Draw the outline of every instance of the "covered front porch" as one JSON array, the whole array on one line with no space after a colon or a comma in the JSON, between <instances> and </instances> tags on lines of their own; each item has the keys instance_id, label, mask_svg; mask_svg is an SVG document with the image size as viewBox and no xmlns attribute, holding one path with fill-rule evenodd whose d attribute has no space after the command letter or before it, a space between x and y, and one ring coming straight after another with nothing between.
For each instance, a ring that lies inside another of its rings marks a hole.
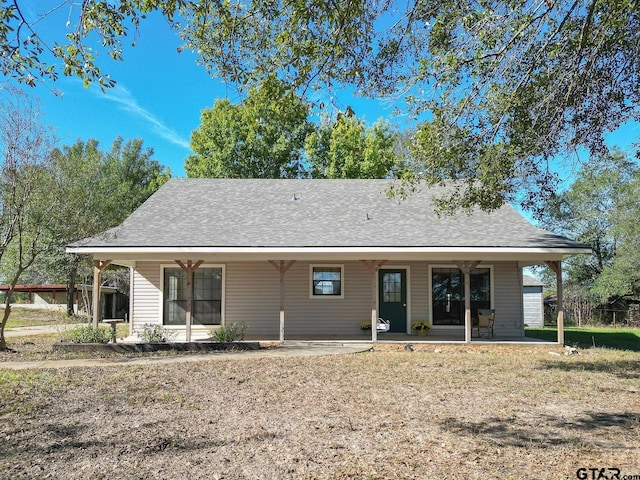
<instances>
[{"instance_id":1,"label":"covered front porch","mask_svg":"<svg viewBox=\"0 0 640 480\"><path fill-rule=\"evenodd\" d=\"M522 328L522 334L496 334L493 328L493 313L491 332L478 328L480 307L487 307L493 312L493 294L494 282L493 265L491 261L451 261L445 266L435 262L429 264L430 306L429 321L434 328L424 337L412 329L413 324L408 316L410 297L407 293L407 279L410 275L410 267L392 263L387 260L358 260L371 274L371 325L378 325L381 319L390 320L388 314L395 315L400 312L399 328L381 331L378 327L365 330L358 334L286 334L287 311L285 305L286 273L296 261L268 261L280 274L280 305L278 341L321 341L325 340L407 343L530 343L539 341L525 336ZM458 320L456 324L453 305L452 294L445 294L438 305L437 291L440 284L436 279L446 275L447 270L460 270L463 280L459 282L458 309ZM556 273L558 298L557 321L558 329L557 344L564 344L564 314L562 304L562 259L543 261ZM486 306L478 297L478 278L472 289L472 277L480 270L485 270ZM525 262L517 262L520 271ZM389 323L393 328L393 318ZM454 321L447 324L447 319ZM502 323L510 323L503 319Z\"/></svg>"},{"instance_id":2,"label":"covered front porch","mask_svg":"<svg viewBox=\"0 0 640 480\"><path fill-rule=\"evenodd\" d=\"M439 342L471 343L482 342L530 342L524 335L521 298L522 262L488 258L476 261L445 261L439 257L432 259L383 261L342 258L335 260L275 260L211 262L207 259L137 262L133 268L133 288L146 293L151 302L133 302L131 335L148 323L161 325L176 332L176 340L190 342L210 337L212 330L226 324L243 323L247 324L247 339L284 342L303 341L402 342L406 343ZM479 310L487 308L496 311L497 326L491 335L475 330ZM547 262L558 273L559 297L557 343L564 344L563 327L561 263L557 260ZM375 329L361 330L359 326L369 318L374 326L380 317L391 320L390 331L382 333ZM426 337L419 336L412 327L417 320L427 322L433 326ZM108 261L95 262L95 284L100 285L100 275ZM158 309L148 309L154 302Z\"/></svg>"}]
</instances>

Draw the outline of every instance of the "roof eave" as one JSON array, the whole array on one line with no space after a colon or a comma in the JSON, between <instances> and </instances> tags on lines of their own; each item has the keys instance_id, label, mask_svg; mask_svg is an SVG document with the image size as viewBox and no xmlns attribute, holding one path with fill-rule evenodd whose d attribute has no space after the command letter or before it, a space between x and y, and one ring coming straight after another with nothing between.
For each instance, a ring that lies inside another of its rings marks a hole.
<instances>
[{"instance_id":1,"label":"roof eave","mask_svg":"<svg viewBox=\"0 0 640 480\"><path fill-rule=\"evenodd\" d=\"M309 260L314 261L378 259L395 260L453 261L458 260L501 261L511 260L522 262L542 262L550 260L560 260L568 255L587 254L591 252L590 248L569 246L561 247L105 247L84 247L67 247L67 253L84 254L92 254L94 258L116 260L129 265L138 261L172 261L178 259L185 260L197 258L207 261L253 261L282 259L293 260Z\"/></svg>"}]
</instances>

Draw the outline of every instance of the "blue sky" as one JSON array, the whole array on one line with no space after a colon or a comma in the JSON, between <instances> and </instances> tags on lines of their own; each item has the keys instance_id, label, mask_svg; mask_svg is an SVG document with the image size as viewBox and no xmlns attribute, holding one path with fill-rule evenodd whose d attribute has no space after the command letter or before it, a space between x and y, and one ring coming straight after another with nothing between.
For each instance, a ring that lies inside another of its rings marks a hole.
<instances>
[{"instance_id":1,"label":"blue sky","mask_svg":"<svg viewBox=\"0 0 640 480\"><path fill-rule=\"evenodd\" d=\"M123 42L124 62L113 62L103 51L100 63L102 70L118 82L115 88L109 89L104 93L94 84L85 90L81 80L62 76L55 82L48 82L46 86L38 86L35 90L40 99L46 123L56 128L61 145L74 143L78 139L86 140L92 138L99 140L103 149L107 150L118 134L125 139L142 138L146 147L153 147L156 160L170 168L173 176L185 177L183 165L186 158L191 152L189 145L190 133L199 126L201 110L212 107L215 99L227 97L234 101L240 100L237 91L210 77L202 66L196 65L196 55L187 50L177 51L182 42L161 16L155 15L140 24L140 35L134 48L130 47L131 40ZM388 102L353 98L346 94L335 102L339 105L351 105L359 116L372 123L381 117L390 117L392 109ZM61 98L53 95L49 89L55 89L64 92ZM57 24L64 28L64 21Z\"/></svg>"},{"instance_id":2,"label":"blue sky","mask_svg":"<svg viewBox=\"0 0 640 480\"><path fill-rule=\"evenodd\" d=\"M99 140L103 149L108 150L114 139L119 135L126 139L142 138L147 147L153 147L157 161L170 168L173 176L185 176L183 165L190 152L189 141L191 132L199 126L201 110L212 106L217 98L229 97L233 102L239 99L237 91L208 76L204 68L196 64L196 56L188 50L179 51L181 41L162 16L155 14L140 24L140 34L135 48L130 47L131 39L123 41L124 62L113 62L105 52L100 52L100 65L117 83L116 87L103 92L94 84L85 90L80 79L61 76L57 82L48 82L46 86L38 86L35 90L41 101L41 107L47 123L55 128L61 145L74 143L78 139L86 140L93 138ZM393 117L393 106L388 101L354 98L346 92L339 98L331 99L340 107L352 106L358 116L371 123L382 117L396 123L402 122L403 118ZM640 125L632 124L610 135L609 142L632 154L631 144L640 137ZM52 16L46 27L58 38L64 31L66 12L59 12L57 16ZM566 187L573 175L570 167L558 167ZM63 97L54 96L49 89L63 91Z\"/></svg>"}]
</instances>

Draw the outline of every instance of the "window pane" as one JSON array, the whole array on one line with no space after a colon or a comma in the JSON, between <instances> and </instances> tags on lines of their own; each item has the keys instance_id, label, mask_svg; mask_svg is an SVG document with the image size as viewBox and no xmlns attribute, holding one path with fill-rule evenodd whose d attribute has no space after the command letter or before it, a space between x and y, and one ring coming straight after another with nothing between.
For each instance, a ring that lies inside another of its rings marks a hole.
<instances>
[{"instance_id":1,"label":"window pane","mask_svg":"<svg viewBox=\"0 0 640 480\"><path fill-rule=\"evenodd\" d=\"M221 323L222 279L222 268L199 268L194 274L193 285L192 324L197 325L215 325ZM164 325L186 325L186 274L181 268L165 268L164 273L164 298L163 321Z\"/></svg>"},{"instance_id":2,"label":"window pane","mask_svg":"<svg viewBox=\"0 0 640 480\"><path fill-rule=\"evenodd\" d=\"M186 296L185 292L186 282L186 276L182 269L177 268L165 268L164 273L164 297L163 320L163 325L185 325L186 311Z\"/></svg>"},{"instance_id":3,"label":"window pane","mask_svg":"<svg viewBox=\"0 0 640 480\"><path fill-rule=\"evenodd\" d=\"M388 303L400 303L402 300L402 294L401 290L402 286L401 279L401 274L396 272L392 273L383 273L383 302Z\"/></svg>"},{"instance_id":4,"label":"window pane","mask_svg":"<svg viewBox=\"0 0 640 480\"><path fill-rule=\"evenodd\" d=\"M433 325L459 325L463 324L464 312L464 279L461 271L456 268L432 268L432 303Z\"/></svg>"},{"instance_id":5,"label":"window pane","mask_svg":"<svg viewBox=\"0 0 640 480\"><path fill-rule=\"evenodd\" d=\"M341 296L341 267L313 267L312 282L313 280L313 295L334 295Z\"/></svg>"},{"instance_id":6,"label":"window pane","mask_svg":"<svg viewBox=\"0 0 640 480\"><path fill-rule=\"evenodd\" d=\"M491 309L490 276L490 269L486 268L477 268L472 271L470 276L471 296L471 306L472 318L477 319L478 309Z\"/></svg>"},{"instance_id":7,"label":"window pane","mask_svg":"<svg viewBox=\"0 0 640 480\"><path fill-rule=\"evenodd\" d=\"M193 315L193 325L215 325L220 324L221 320L222 279L222 268L199 268L194 275L194 292Z\"/></svg>"},{"instance_id":8,"label":"window pane","mask_svg":"<svg viewBox=\"0 0 640 480\"><path fill-rule=\"evenodd\" d=\"M432 268L432 308L434 325L463 325L465 312L464 283L464 275L458 268ZM479 268L472 270L470 277L470 298L472 318L477 318L477 312L479 308L491 308L490 273L490 268Z\"/></svg>"}]
</instances>

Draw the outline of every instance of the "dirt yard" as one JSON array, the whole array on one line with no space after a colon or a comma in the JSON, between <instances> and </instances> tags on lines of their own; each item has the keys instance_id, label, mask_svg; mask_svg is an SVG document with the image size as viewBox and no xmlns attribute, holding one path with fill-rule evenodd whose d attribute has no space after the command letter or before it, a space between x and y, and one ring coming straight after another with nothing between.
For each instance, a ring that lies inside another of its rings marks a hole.
<instances>
[{"instance_id":1,"label":"dirt yard","mask_svg":"<svg viewBox=\"0 0 640 480\"><path fill-rule=\"evenodd\" d=\"M620 468L621 475L640 475L640 354L592 349L573 356L549 355L549 348L452 347L434 348L412 351L389 347L362 354L312 358L254 359L223 360L164 366L136 366L18 371L0 370L0 478L129 479L529 479L574 479L578 469Z\"/></svg>"}]
</instances>

